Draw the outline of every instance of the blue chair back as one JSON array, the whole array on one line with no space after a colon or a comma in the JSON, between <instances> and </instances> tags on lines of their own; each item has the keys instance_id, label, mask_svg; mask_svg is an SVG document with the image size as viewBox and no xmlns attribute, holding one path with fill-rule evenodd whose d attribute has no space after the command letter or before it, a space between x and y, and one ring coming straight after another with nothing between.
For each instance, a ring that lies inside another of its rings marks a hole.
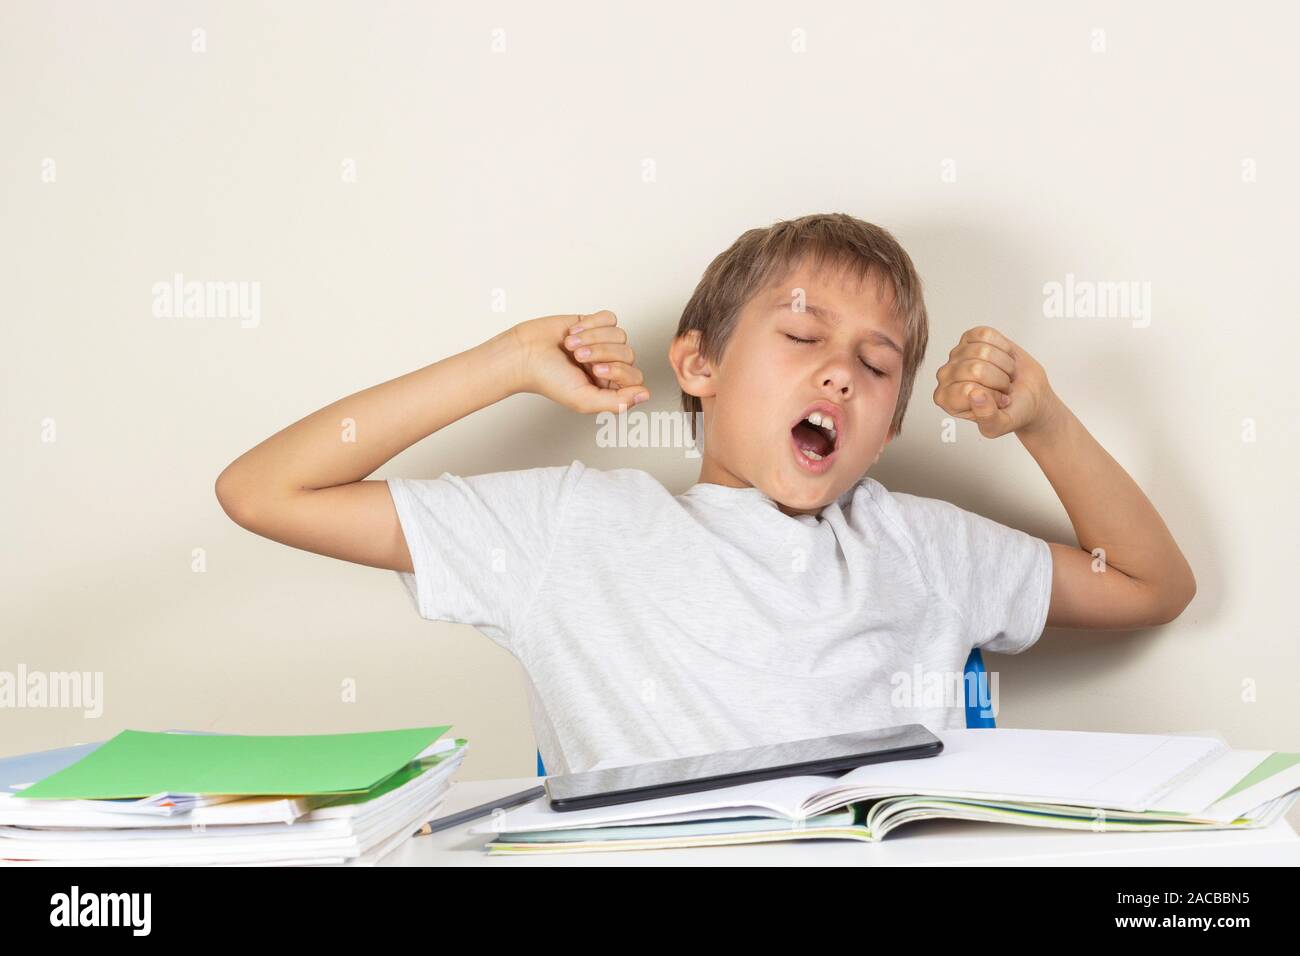
<instances>
[{"instance_id":1,"label":"blue chair back","mask_svg":"<svg viewBox=\"0 0 1300 956\"><path fill-rule=\"evenodd\" d=\"M965 664L963 687L967 728L995 728L995 718L990 708L987 712L983 706L984 701L992 703L988 679L981 653L979 648L973 648ZM546 776L546 771L540 751L537 751L537 776ZM975 691L972 695L972 684Z\"/></svg>"},{"instance_id":2,"label":"blue chair back","mask_svg":"<svg viewBox=\"0 0 1300 956\"><path fill-rule=\"evenodd\" d=\"M965 666L963 688L965 695L966 728L995 728L995 718L991 708L992 701L988 678L980 649L976 647L972 649ZM986 701L989 706L987 710L983 705ZM972 695L972 683L976 691Z\"/></svg>"}]
</instances>

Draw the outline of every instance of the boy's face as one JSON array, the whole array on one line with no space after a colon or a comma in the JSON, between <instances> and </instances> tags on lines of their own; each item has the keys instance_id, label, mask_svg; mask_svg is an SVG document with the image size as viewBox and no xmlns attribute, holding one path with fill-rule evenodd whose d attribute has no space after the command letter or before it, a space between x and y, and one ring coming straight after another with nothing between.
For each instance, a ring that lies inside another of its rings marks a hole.
<instances>
[{"instance_id":1,"label":"boy's face","mask_svg":"<svg viewBox=\"0 0 1300 956\"><path fill-rule=\"evenodd\" d=\"M902 371L903 323L892 315L892 293L887 283L878 302L875 277L860 284L848 274L823 270L814 274L806 261L786 278L757 294L744 308L719 363L705 363L683 339L674 343L672 356L683 388L701 398L706 428L700 482L758 488L778 503L785 514L814 514L860 480L893 436L890 429L898 397ZM821 412L821 430L803 420L814 412Z\"/></svg>"}]
</instances>

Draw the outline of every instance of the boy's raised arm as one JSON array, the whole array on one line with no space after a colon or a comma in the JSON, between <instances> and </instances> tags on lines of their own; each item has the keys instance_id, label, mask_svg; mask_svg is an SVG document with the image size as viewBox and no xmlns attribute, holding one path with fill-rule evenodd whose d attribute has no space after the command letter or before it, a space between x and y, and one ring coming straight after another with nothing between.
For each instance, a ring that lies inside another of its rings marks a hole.
<instances>
[{"instance_id":1,"label":"boy's raised arm","mask_svg":"<svg viewBox=\"0 0 1300 956\"><path fill-rule=\"evenodd\" d=\"M375 567L411 572L411 560L386 481L363 479L404 449L456 420L520 391L538 392L578 412L616 411L648 396L625 335L612 311L587 316L555 315L520 323L471 349L334 402L278 432L237 458L216 478L216 496L228 515L244 528L290 546Z\"/></svg>"},{"instance_id":2,"label":"boy's raised arm","mask_svg":"<svg viewBox=\"0 0 1300 956\"><path fill-rule=\"evenodd\" d=\"M994 329L982 326L966 331L939 373L934 399L948 414L975 421L986 438L1015 432L1045 474L1066 509L1080 546L1050 543L1053 562L1052 596L1046 625L1069 628L1127 629L1166 623L1179 616L1197 591L1193 571L1155 508L1127 472L1109 455L1051 388L1043 368L1026 351Z\"/></svg>"}]
</instances>

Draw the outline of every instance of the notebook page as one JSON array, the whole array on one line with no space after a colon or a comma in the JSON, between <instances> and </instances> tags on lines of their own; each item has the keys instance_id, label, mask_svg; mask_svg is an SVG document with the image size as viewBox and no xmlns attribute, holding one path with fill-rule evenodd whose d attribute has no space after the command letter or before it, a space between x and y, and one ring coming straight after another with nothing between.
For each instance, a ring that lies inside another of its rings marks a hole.
<instances>
[{"instance_id":1,"label":"notebook page","mask_svg":"<svg viewBox=\"0 0 1300 956\"><path fill-rule=\"evenodd\" d=\"M1180 777L1202 762L1214 760L1228 750L1220 740L1198 737L1022 729L980 729L937 731L945 750L937 757L867 765L838 778L834 788L837 792L881 789L892 792L979 796L1144 811Z\"/></svg>"}]
</instances>

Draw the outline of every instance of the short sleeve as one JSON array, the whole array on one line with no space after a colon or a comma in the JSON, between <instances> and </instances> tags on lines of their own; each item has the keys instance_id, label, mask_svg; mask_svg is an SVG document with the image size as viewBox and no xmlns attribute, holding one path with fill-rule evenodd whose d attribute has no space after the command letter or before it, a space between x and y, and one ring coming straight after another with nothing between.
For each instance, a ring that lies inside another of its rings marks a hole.
<instances>
[{"instance_id":1,"label":"short sleeve","mask_svg":"<svg viewBox=\"0 0 1300 956\"><path fill-rule=\"evenodd\" d=\"M397 572L422 618L473 625L512 653L514 637L545 575L572 493L585 468L576 459L571 465L500 472L464 477L445 472L436 479L389 478L387 482L412 560L413 573Z\"/></svg>"},{"instance_id":2,"label":"short sleeve","mask_svg":"<svg viewBox=\"0 0 1300 956\"><path fill-rule=\"evenodd\" d=\"M904 514L924 571L934 589L961 612L966 622L972 647L1016 655L1032 646L1044 631L1050 602L1052 571L1051 551L1048 542L942 500L895 494Z\"/></svg>"}]
</instances>

